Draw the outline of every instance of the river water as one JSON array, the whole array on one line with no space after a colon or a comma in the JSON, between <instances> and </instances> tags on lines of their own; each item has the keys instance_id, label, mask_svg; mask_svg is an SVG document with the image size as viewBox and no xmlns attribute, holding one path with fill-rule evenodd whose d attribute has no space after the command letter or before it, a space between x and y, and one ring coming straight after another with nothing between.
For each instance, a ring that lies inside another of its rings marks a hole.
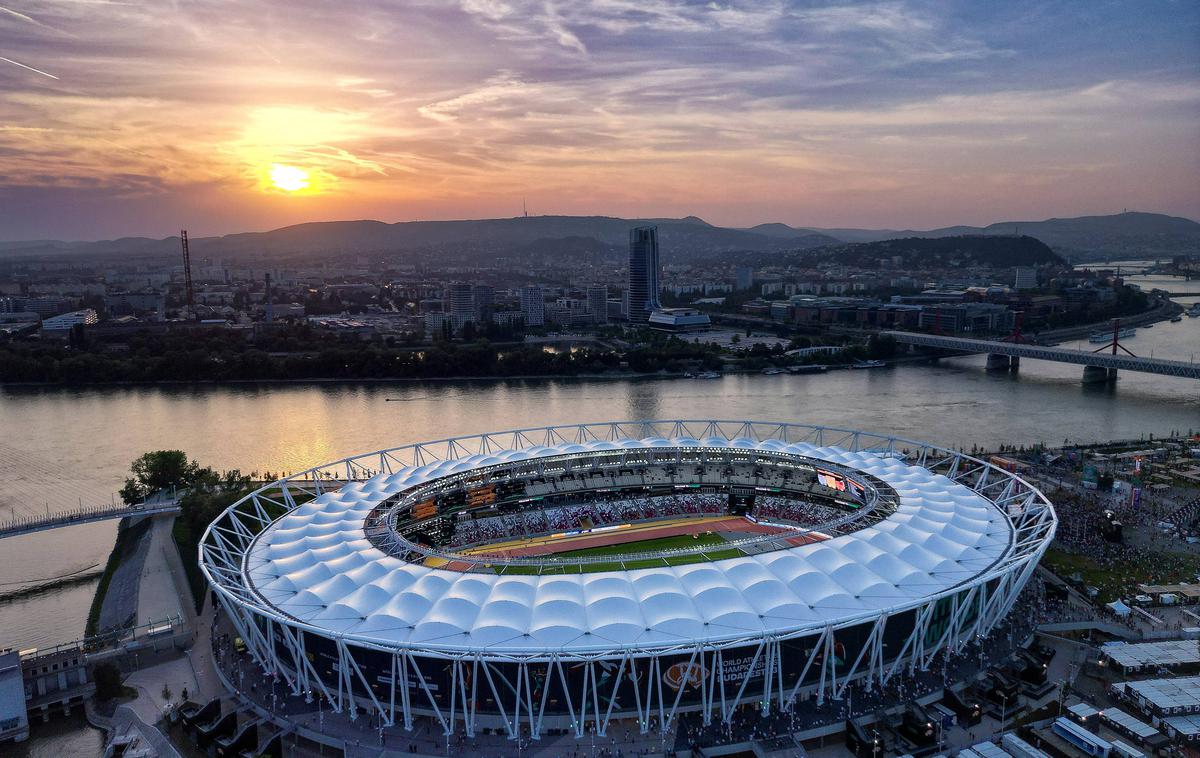
<instances>
[{"instance_id":1,"label":"river water","mask_svg":"<svg viewBox=\"0 0 1200 758\"><path fill-rule=\"evenodd\" d=\"M1080 367L1026 360L1017 374L984 372L982 355L893 368L799 376L728 375L716 380L563 380L381 384L322 384L56 389L0 388L0 518L107 501L122 482L131 460L148 449L179 448L204 465L248 471L293 471L355 453L452 435L557 423L639 418L704 418L792 420L890 433L956 447L1134 438L1200 428L1200 382L1124 372L1115 386L1083 386ZM104 522L0 541L0 593L103 564L113 542L116 522ZM93 580L0 603L0 647L42 646L80 636L95 587ZM1126 345L1138 354L1187 359L1200 352L1200 319L1141 329ZM1178 282L1145 280L1146 286L1171 286Z\"/></svg>"}]
</instances>

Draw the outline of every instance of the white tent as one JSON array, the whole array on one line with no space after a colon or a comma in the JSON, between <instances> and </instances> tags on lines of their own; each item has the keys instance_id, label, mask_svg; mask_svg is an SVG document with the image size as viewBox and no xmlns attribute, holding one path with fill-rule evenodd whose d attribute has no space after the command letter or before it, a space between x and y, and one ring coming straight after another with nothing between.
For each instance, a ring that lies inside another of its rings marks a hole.
<instances>
[{"instance_id":1,"label":"white tent","mask_svg":"<svg viewBox=\"0 0 1200 758\"><path fill-rule=\"evenodd\" d=\"M1123 617L1128 616L1131 611L1130 607L1125 604L1119 599L1107 604L1107 606L1116 616Z\"/></svg>"}]
</instances>

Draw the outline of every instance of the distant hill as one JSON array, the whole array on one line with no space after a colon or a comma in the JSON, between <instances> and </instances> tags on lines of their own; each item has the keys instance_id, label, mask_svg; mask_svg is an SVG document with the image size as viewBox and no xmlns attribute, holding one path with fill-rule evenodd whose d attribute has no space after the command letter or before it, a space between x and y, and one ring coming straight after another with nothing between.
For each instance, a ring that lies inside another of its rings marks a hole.
<instances>
[{"instance_id":1,"label":"distant hill","mask_svg":"<svg viewBox=\"0 0 1200 758\"><path fill-rule=\"evenodd\" d=\"M1062 258L1042 242L1030 236L969 235L935 238L907 238L829 246L805 253L805 261L842 264L867 269L880 267L881 260L886 262L900 268L921 269L984 266L1000 268L1016 266L1029 266L1064 262Z\"/></svg>"},{"instance_id":2,"label":"distant hill","mask_svg":"<svg viewBox=\"0 0 1200 758\"><path fill-rule=\"evenodd\" d=\"M1200 249L1200 223L1184 218L1152 213L1126 212L1119 214L1070 218L1053 218L1041 221L1003 221L983 227L957 226L922 231L906 230L835 228L813 230L850 242L863 242L914 237L933 238L968 235L1010 235L1017 233L1033 236L1055 249L1079 257L1106 257L1129 254L1137 255L1194 252Z\"/></svg>"},{"instance_id":3,"label":"distant hill","mask_svg":"<svg viewBox=\"0 0 1200 758\"><path fill-rule=\"evenodd\" d=\"M839 242L836 238L812 232L784 237L737 229L714 226L694 216L678 219L626 219L597 216L540 216L502 219L387 223L370 220L305 223L265 232L243 233L189 240L194 254L228 256L272 254L341 253L368 253L444 249L471 257L544 252L557 240L570 240L573 250L604 249L615 251L627 249L629 229L648 224L657 225L662 249L685 260L741 251L760 251L807 248ZM0 246L0 255L103 254L176 255L180 245L177 236L163 239L136 238L82 243L43 241L25 244L11 243Z\"/></svg>"},{"instance_id":4,"label":"distant hill","mask_svg":"<svg viewBox=\"0 0 1200 758\"><path fill-rule=\"evenodd\" d=\"M895 239L1011 235L1018 233L1037 238L1058 252L1082 261L1116 256L1194 252L1200 250L1200 223L1156 213L1131 213L1035 221L1005 221L983 227L953 226L925 231L845 228L817 229L793 227L782 223L766 223L743 229L715 226L697 217L632 219L598 216L544 216L497 219L387 223L369 220L306 223L268 231L191 239L194 255L236 259L240 257L295 257L344 253L419 253L432 260L479 264L501 254L519 259L558 254L619 256L627 249L628 231L636 225L657 224L663 253L675 262L698 262L727 258L730 254L751 253L771 254L807 250L842 243L856 243ZM158 239L130 237L96 242L64 242L60 241L0 242L0 258L69 255L120 255L149 258L178 256L179 238Z\"/></svg>"}]
</instances>

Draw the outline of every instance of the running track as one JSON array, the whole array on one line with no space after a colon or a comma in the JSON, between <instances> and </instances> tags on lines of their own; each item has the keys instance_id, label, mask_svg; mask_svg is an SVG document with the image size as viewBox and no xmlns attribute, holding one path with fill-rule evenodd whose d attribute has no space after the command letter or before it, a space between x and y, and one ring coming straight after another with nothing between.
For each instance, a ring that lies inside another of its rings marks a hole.
<instances>
[{"instance_id":1,"label":"running track","mask_svg":"<svg viewBox=\"0 0 1200 758\"><path fill-rule=\"evenodd\" d=\"M461 551L463 555L474 555L485 561L487 557L525 557L556 554L596 547L615 545L671 537L706 533L763 534L789 534L792 530L770 525L756 523L739 516L717 516L713 517L686 517L658 522L634 524L622 529L612 529L601 532L565 537L546 536L527 539L517 539L483 545ZM426 565L456 571L469 571L474 565L460 561L443 561L431 558L426 560ZM785 539L789 543L797 546L828 539L827 535L811 532ZM722 549L720 544L711 546L714 551Z\"/></svg>"}]
</instances>

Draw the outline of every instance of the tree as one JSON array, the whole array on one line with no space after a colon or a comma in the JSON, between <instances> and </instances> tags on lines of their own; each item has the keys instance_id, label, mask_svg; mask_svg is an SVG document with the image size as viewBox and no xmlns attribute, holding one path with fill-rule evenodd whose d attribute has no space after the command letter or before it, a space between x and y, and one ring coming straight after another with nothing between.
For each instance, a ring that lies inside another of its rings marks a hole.
<instances>
[{"instance_id":1,"label":"tree","mask_svg":"<svg viewBox=\"0 0 1200 758\"><path fill-rule=\"evenodd\" d=\"M189 486L199 475L201 471L197 463L188 461L186 453L179 450L163 450L145 453L130 464L133 477L127 478L120 492L123 501L127 503L141 502L156 492L172 488Z\"/></svg>"},{"instance_id":2,"label":"tree","mask_svg":"<svg viewBox=\"0 0 1200 758\"><path fill-rule=\"evenodd\" d=\"M96 687L95 697L100 701L108 701L123 694L122 676L117 666L111 663L106 662L95 665L92 674Z\"/></svg>"}]
</instances>

